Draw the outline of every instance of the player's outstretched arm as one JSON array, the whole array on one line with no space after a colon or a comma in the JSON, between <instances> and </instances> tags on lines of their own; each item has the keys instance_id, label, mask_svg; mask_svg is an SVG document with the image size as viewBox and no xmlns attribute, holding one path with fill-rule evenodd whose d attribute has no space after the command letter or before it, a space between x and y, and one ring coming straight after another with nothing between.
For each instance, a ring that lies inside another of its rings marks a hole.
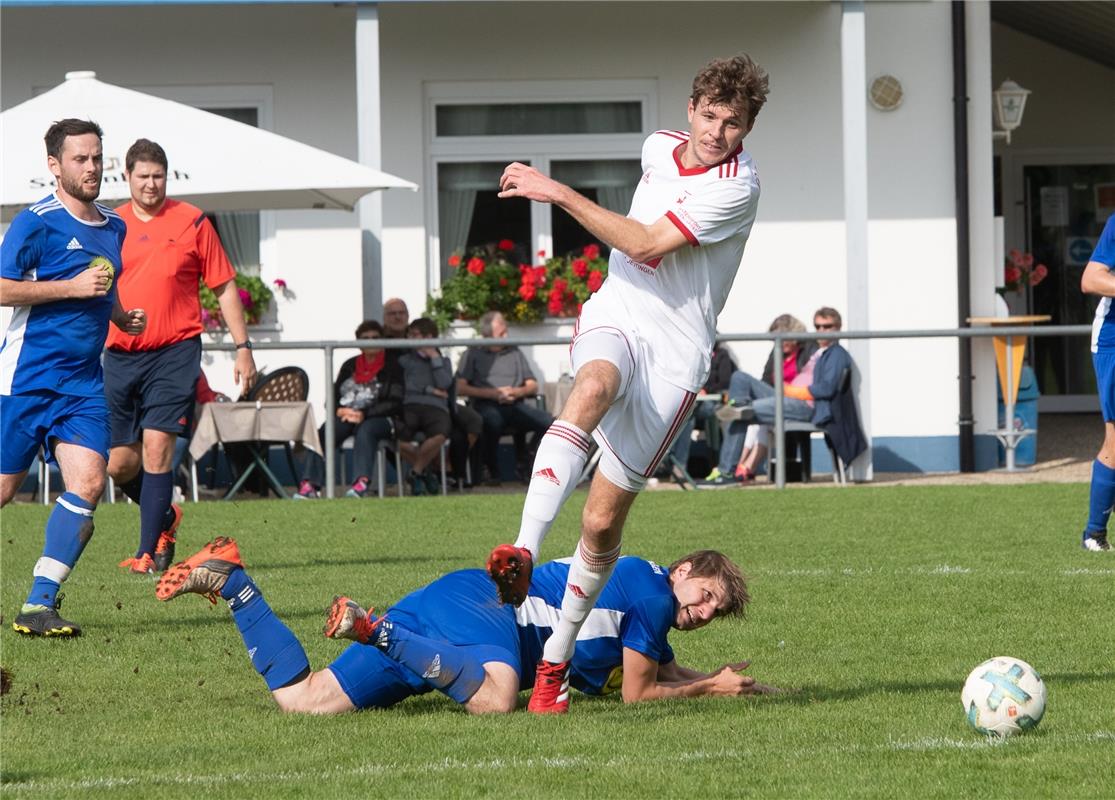
<instances>
[{"instance_id":1,"label":"player's outstretched arm","mask_svg":"<svg viewBox=\"0 0 1115 800\"><path fill-rule=\"evenodd\" d=\"M29 306L71 299L85 299L103 296L108 293L110 286L110 278L107 272L99 269L89 269L68 280L51 280L37 281L0 278L0 305L9 306Z\"/></svg>"},{"instance_id":2,"label":"player's outstretched arm","mask_svg":"<svg viewBox=\"0 0 1115 800\"><path fill-rule=\"evenodd\" d=\"M604 243L637 261L645 263L674 251L688 244L686 236L664 216L650 226L603 208L569 187L543 174L533 167L516 162L507 166L500 180L499 198L523 197L531 200L558 205L572 216L587 230Z\"/></svg>"},{"instance_id":3,"label":"player's outstretched arm","mask_svg":"<svg viewBox=\"0 0 1115 800\"><path fill-rule=\"evenodd\" d=\"M1105 264L1095 261L1090 261L1086 266L1081 279L1081 289L1084 293L1115 298L1115 273Z\"/></svg>"},{"instance_id":4,"label":"player's outstretched arm","mask_svg":"<svg viewBox=\"0 0 1115 800\"><path fill-rule=\"evenodd\" d=\"M667 675L671 674L667 665L661 665L641 653L624 647L622 695L625 703L679 697L696 697L705 695L741 696L767 693L772 689L756 683L753 678L742 674L738 670L746 666L747 663L728 665L714 673L704 675L685 668L675 667L702 677L681 678L673 681L660 680L660 667L667 666Z\"/></svg>"}]
</instances>

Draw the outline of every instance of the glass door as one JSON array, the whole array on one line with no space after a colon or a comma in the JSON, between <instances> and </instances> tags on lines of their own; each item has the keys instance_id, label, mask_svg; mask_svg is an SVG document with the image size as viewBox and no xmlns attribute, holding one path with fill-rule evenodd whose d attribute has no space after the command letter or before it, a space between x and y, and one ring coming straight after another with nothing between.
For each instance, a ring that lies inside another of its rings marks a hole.
<instances>
[{"instance_id":1,"label":"glass door","mask_svg":"<svg viewBox=\"0 0 1115 800\"><path fill-rule=\"evenodd\" d=\"M1081 275L1108 217L1115 211L1111 197L1115 192L1115 164L1029 164L1022 167L1025 236L1026 250L1033 255L1034 263L1046 264L1048 275L1038 283L1027 288L1027 304L1029 313L1051 315L1051 324L1091 324L1099 298L1083 294L1080 290ZM1089 397L1093 406L1096 388L1087 338L1075 337L1033 337L1030 354L1043 398L1043 410L1053 410L1060 404L1066 410ZM1046 403L1044 398L1063 398L1063 403Z\"/></svg>"}]
</instances>

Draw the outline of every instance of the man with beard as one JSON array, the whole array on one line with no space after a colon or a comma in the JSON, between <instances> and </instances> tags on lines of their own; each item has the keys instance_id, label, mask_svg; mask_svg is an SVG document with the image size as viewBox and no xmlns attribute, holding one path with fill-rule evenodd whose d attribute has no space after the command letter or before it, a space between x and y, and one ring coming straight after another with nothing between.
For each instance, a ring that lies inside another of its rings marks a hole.
<instances>
[{"instance_id":1,"label":"man with beard","mask_svg":"<svg viewBox=\"0 0 1115 800\"><path fill-rule=\"evenodd\" d=\"M16 215L0 246L0 304L15 307L0 353L0 505L6 505L17 491L41 446L47 459L58 463L65 486L46 524L43 554L33 569L33 586L12 627L22 635L80 636L80 627L58 614L62 596L58 593L93 533L93 512L104 488L110 437L100 358L110 319L125 335L136 336L146 328L146 315L142 309L123 310L113 286L121 271L121 249L125 234L125 223L110 209L94 202L100 192L103 167L102 130L92 121L65 119L51 125L45 137L48 167L58 183L55 192Z\"/></svg>"},{"instance_id":2,"label":"man with beard","mask_svg":"<svg viewBox=\"0 0 1115 800\"><path fill-rule=\"evenodd\" d=\"M206 215L194 205L166 198L168 159L160 144L140 138L127 150L124 167L132 199L117 209L128 229L122 252L126 270L118 289L123 302L142 297L153 323L143 335L131 339L111 333L105 346L105 384L111 415L111 450L108 472L124 493L139 505L140 529L136 553L119 564L141 574L165 570L173 560L176 533L183 514L173 502L172 464L177 436L187 433L195 402L195 389L200 370L202 321L198 287L201 278L214 293L236 349L234 380L247 392L254 380L256 371L234 269Z\"/></svg>"}]
</instances>

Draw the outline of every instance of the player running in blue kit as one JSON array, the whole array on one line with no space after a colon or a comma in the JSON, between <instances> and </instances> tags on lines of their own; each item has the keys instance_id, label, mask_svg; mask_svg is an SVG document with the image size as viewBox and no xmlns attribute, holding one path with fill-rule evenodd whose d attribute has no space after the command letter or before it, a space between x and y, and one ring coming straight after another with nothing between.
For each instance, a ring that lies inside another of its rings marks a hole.
<instances>
[{"instance_id":1,"label":"player running in blue kit","mask_svg":"<svg viewBox=\"0 0 1115 800\"><path fill-rule=\"evenodd\" d=\"M438 689L473 713L513 712L519 691L533 685L534 667L558 617L569 570L568 560L543 564L535 569L526 601L518 608L499 603L486 572L476 569L450 573L407 595L378 619L347 598L335 598L324 630L327 637L355 641L327 668L313 673L299 640L274 613L244 569L235 540L221 536L187 560L172 567L157 584L156 595L163 601L191 592L226 599L252 660L282 711L329 714L368 708L386 708L414 695ZM708 674L679 665L666 638L671 628L694 631L720 616L741 615L750 597L739 569L721 553L698 550L667 568L636 557L622 557L579 635L570 672L572 686L590 695L621 691L625 702L671 697L762 694L773 690L740 673L748 662L726 665Z\"/></svg>"},{"instance_id":2,"label":"player running in blue kit","mask_svg":"<svg viewBox=\"0 0 1115 800\"><path fill-rule=\"evenodd\" d=\"M60 467L65 488L47 522L43 554L34 567L32 588L12 627L26 635L77 636L81 628L58 615L59 591L93 533L93 513L104 486L109 433L100 357L110 321L133 336L145 329L146 317L141 309L123 311L113 287L120 270L125 224L115 212L94 202L100 192L103 163L100 127L90 121L67 119L54 123L46 133L47 164L58 185L54 193L16 215L0 246L0 304L15 307L0 354L0 506L7 504L21 485L40 448Z\"/></svg>"},{"instance_id":3,"label":"player running in blue kit","mask_svg":"<svg viewBox=\"0 0 1115 800\"><path fill-rule=\"evenodd\" d=\"M1093 463L1088 520L1082 539L1084 549L1092 551L1110 551L1110 546L1107 540L1107 523L1115 502L1115 305L1112 301L1115 292L1115 214L1108 219L1097 245L1082 275L1081 288L1083 292L1102 296L1094 318L1091 345L1098 392L1105 428L1103 444Z\"/></svg>"}]
</instances>

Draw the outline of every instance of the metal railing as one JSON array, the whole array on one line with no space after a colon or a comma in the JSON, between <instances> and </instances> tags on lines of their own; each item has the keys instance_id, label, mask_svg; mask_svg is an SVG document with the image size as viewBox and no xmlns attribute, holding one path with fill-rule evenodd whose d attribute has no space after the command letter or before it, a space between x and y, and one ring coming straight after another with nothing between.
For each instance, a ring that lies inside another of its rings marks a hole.
<instances>
[{"instance_id":1,"label":"metal railing","mask_svg":"<svg viewBox=\"0 0 1115 800\"><path fill-rule=\"evenodd\" d=\"M942 329L864 331L772 332L737 334L717 334L717 340L723 342L771 342L776 352L780 351L782 342L812 340L964 338L1043 336L1083 336L1092 334L1092 325L1028 325ZM359 349L368 345L368 340L346 340L253 342L254 351L279 350L322 350L324 357L323 377L325 389L325 436L324 451L327 498L335 497L335 415L331 413L335 403L334 370L334 352L339 349L346 350ZM467 339L449 338L423 339L420 344L413 339L377 339L374 346L385 349L412 349L418 346L454 348L497 345L504 346L568 346L572 337L546 337L510 336L502 339ZM781 456L785 446L785 424L782 369L774 369L775 418L773 429L774 443L780 456L776 463L774 482L779 489L785 486L785 458ZM236 351L232 343L206 343L203 348L208 351Z\"/></svg>"}]
</instances>

